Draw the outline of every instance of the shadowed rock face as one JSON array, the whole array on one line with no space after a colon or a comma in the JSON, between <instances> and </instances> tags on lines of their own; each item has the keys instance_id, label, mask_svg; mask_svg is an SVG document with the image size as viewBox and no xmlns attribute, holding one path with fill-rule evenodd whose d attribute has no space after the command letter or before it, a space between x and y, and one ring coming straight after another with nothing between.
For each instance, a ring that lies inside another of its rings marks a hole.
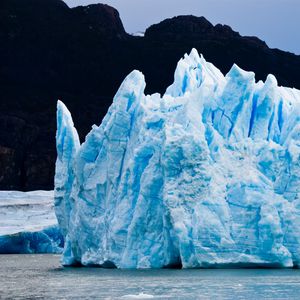
<instances>
[{"instance_id":1,"label":"shadowed rock face","mask_svg":"<svg viewBox=\"0 0 300 300\"><path fill-rule=\"evenodd\" d=\"M144 72L147 82L146 93L161 92L173 81L173 72L177 62L184 52L189 52L193 46L224 73L228 71L234 63L247 70L255 71L257 80L266 78L267 74L271 73L275 75L280 85L300 88L300 57L283 51L269 49L265 43L255 37L242 37L228 26L218 25L214 26L203 17L183 16L172 18L150 27L146 32L144 37L133 37L125 32L117 11L109 6L100 4L71 9L60 0L2 0L0 4L0 85L0 189L16 189L25 190L53 188L54 165L56 156L55 145L55 108L57 99L63 100L73 113L73 118L81 140L89 130L92 124L98 124L106 112L118 87L125 76L134 69Z\"/></svg>"}]
</instances>

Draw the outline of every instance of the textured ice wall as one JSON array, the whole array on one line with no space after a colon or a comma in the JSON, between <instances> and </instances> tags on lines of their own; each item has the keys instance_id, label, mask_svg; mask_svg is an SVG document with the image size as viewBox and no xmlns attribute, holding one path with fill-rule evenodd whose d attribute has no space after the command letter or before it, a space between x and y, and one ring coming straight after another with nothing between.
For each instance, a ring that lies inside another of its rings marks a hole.
<instances>
[{"instance_id":1,"label":"textured ice wall","mask_svg":"<svg viewBox=\"0 0 300 300\"><path fill-rule=\"evenodd\" d=\"M55 184L55 201L57 217L66 239L63 264L101 265L105 267L134 268L160 268L168 266L182 266L186 268L232 265L245 266L253 265L290 267L300 265L300 122L300 91L293 89L278 87L274 76L269 75L265 82L255 82L255 73L242 71L236 64L224 78L219 70L199 56L195 49L180 60L176 69L174 82L162 97L158 94L144 95L145 84L144 77L138 70L130 73L121 85L107 114L98 128L95 124L81 146L69 112L62 103L58 102L57 158Z\"/></svg>"}]
</instances>

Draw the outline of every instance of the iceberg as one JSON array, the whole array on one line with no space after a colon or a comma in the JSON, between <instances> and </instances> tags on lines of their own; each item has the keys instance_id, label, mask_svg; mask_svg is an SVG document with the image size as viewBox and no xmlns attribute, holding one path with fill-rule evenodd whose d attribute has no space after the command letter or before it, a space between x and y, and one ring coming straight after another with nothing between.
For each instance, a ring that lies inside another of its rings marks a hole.
<instances>
[{"instance_id":1,"label":"iceberg","mask_svg":"<svg viewBox=\"0 0 300 300\"><path fill-rule=\"evenodd\" d=\"M63 237L58 226L54 210L53 200L54 196L53 191L36 191L30 192L8 191L0 191L0 254L9 254L54 253L62 253L63 247Z\"/></svg>"},{"instance_id":2,"label":"iceberg","mask_svg":"<svg viewBox=\"0 0 300 300\"><path fill-rule=\"evenodd\" d=\"M129 74L120 87L107 113L100 126L94 126L81 145L70 113L61 101L57 106L57 156L55 180L55 211L65 239L65 245L62 260L62 264L126 268L157 268L172 267L195 268L239 266L300 267L300 90L279 87L274 76L269 74L265 82L256 82L254 73L245 71L234 65L226 76L193 49L189 55L185 55L178 63L173 83L163 94L144 95L145 83L143 74L136 70Z\"/></svg>"}]
</instances>

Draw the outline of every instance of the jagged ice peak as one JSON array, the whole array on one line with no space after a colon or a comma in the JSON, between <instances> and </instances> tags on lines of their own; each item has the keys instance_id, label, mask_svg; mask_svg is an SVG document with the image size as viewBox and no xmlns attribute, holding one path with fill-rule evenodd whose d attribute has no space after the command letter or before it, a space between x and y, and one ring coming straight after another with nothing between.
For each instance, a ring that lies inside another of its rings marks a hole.
<instances>
[{"instance_id":1,"label":"jagged ice peak","mask_svg":"<svg viewBox=\"0 0 300 300\"><path fill-rule=\"evenodd\" d=\"M70 114L65 106L59 101L57 108L57 156L55 182L55 204L57 217L65 239L65 246L62 262L66 265L77 264L124 268L159 268L173 266L192 268L229 265L242 266L250 265L292 267L300 265L300 124L300 92L294 89L279 87L273 74L268 76L265 83L255 81L255 73L243 71L235 64L225 77L216 67L209 63L194 50L178 62L173 83L162 97L158 94L144 95L145 82L143 74L137 71L130 73L121 85L107 113L100 126L94 126L81 145Z\"/></svg>"}]
</instances>

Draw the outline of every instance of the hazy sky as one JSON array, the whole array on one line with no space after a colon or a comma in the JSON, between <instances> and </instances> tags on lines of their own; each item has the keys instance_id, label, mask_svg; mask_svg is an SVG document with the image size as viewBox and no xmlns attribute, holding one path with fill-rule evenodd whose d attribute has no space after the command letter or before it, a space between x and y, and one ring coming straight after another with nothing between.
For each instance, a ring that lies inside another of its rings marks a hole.
<instances>
[{"instance_id":1,"label":"hazy sky","mask_svg":"<svg viewBox=\"0 0 300 300\"><path fill-rule=\"evenodd\" d=\"M230 25L234 30L238 31L243 35L255 35L267 42L270 47L277 48L300 54L300 0L101 0L64 0L70 7L95 3L106 3L118 9L125 28L128 33L134 33L139 31L143 31L150 25L158 22L166 18L178 15L191 14L205 17L214 24L220 23Z\"/></svg>"}]
</instances>

